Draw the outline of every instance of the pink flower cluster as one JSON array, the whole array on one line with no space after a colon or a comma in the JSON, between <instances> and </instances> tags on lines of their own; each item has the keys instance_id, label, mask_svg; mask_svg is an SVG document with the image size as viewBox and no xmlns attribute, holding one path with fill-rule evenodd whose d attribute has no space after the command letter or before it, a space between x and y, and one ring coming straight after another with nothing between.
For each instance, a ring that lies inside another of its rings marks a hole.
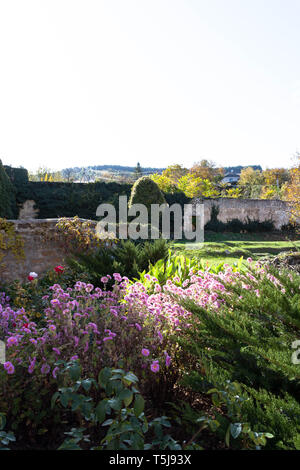
<instances>
[{"instance_id":1,"label":"pink flower cluster","mask_svg":"<svg viewBox=\"0 0 300 470\"><path fill-rule=\"evenodd\" d=\"M259 297L259 286L255 276L249 272L244 273L234 272L230 266L225 265L225 269L217 275L206 271L190 272L188 278L179 287L177 278L168 280L164 286L160 286L156 278L147 277L147 287L141 282L132 282L118 273L113 274L114 285L110 291L105 288L111 276L102 277L103 288L96 288L91 284L78 281L73 288L64 289L58 284L54 284L43 298L48 304L44 311L44 324L40 326L30 320L24 309L14 310L9 306L9 300L4 293L0 294L0 337L6 340L8 361L3 365L8 375L13 375L18 366L26 368L29 374L35 373L56 378L59 369L56 363L58 359L68 360L78 357L86 371L95 373L105 366L116 366L121 359L125 367L136 371L146 369L155 373L172 364L172 347L169 341L170 334L174 333L179 334L182 329L189 327L191 313L182 306L179 301L190 299L215 314L223 307L226 297L231 295L225 286L240 282L244 289L251 289ZM279 281L259 265L255 269L261 277L266 276L277 287L281 287Z\"/></svg>"}]
</instances>

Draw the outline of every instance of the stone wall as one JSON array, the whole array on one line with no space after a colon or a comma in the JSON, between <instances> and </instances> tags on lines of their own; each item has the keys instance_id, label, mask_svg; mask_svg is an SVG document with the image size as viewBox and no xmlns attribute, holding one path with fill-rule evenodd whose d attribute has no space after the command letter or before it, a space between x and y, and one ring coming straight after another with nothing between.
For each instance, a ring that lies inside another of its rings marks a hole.
<instances>
[{"instance_id":1,"label":"stone wall","mask_svg":"<svg viewBox=\"0 0 300 470\"><path fill-rule=\"evenodd\" d=\"M35 272L40 275L53 268L57 265L63 265L67 254L63 245L53 238L56 232L55 227L58 219L32 219L30 220L17 220L9 221L14 223L16 234L20 235L24 242L24 249L25 259L21 260L17 259L12 252L5 254L0 264L0 281L10 282L16 279L26 281L29 272Z\"/></svg>"},{"instance_id":2,"label":"stone wall","mask_svg":"<svg viewBox=\"0 0 300 470\"><path fill-rule=\"evenodd\" d=\"M57 265L63 265L68 254L63 245L59 241L54 239L55 227L58 219L30 219L26 220L13 220L16 233L22 237L24 244L25 260L17 260L12 253L5 254L0 263L0 281L10 282L16 279L26 280L29 273L33 271L40 275ZM261 200L239 199L222 198L218 199L206 199L203 201L196 199L192 200L194 205L204 202L205 223L209 221L211 217L211 210L214 205L219 208L218 219L225 223L233 219L238 219L244 222L248 217L253 220L257 220L261 222L268 220L272 220L276 229L280 230L283 225L288 224L290 216L288 206L285 202L278 200Z\"/></svg>"},{"instance_id":3,"label":"stone wall","mask_svg":"<svg viewBox=\"0 0 300 470\"><path fill-rule=\"evenodd\" d=\"M289 223L290 215L288 204L286 202L279 200L263 200L231 198L205 199L203 200L196 198L192 201L194 206L200 203L204 203L204 223L206 223L210 220L212 207L215 206L219 209L218 220L225 223L233 219L238 219L243 222L246 222L247 218L261 222L268 220L272 220L276 229L280 230L282 226Z\"/></svg>"}]
</instances>

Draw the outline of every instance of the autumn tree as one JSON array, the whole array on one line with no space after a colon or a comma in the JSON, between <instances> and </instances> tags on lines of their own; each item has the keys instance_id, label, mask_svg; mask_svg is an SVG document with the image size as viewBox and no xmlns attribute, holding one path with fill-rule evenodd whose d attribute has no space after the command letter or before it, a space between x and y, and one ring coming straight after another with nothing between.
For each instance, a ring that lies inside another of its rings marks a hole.
<instances>
[{"instance_id":1,"label":"autumn tree","mask_svg":"<svg viewBox=\"0 0 300 470\"><path fill-rule=\"evenodd\" d=\"M285 185L285 199L289 204L291 211L291 222L299 224L300 220L300 153L296 153L296 159L297 163L296 163L295 167L290 170L290 182Z\"/></svg>"},{"instance_id":2,"label":"autumn tree","mask_svg":"<svg viewBox=\"0 0 300 470\"><path fill-rule=\"evenodd\" d=\"M223 175L223 170L221 169L216 168L214 163L205 159L204 159L199 162L200 163L195 163L191 169L190 172L194 176L203 180L207 180L216 182L218 180L222 179Z\"/></svg>"},{"instance_id":3,"label":"autumn tree","mask_svg":"<svg viewBox=\"0 0 300 470\"><path fill-rule=\"evenodd\" d=\"M262 187L264 183L264 178L261 171L255 170L251 167L247 167L242 170L240 174L240 180L239 178L238 186L242 192L243 197L250 198L259 198L261 193Z\"/></svg>"},{"instance_id":4,"label":"autumn tree","mask_svg":"<svg viewBox=\"0 0 300 470\"><path fill-rule=\"evenodd\" d=\"M163 172L162 175L167 178L168 178L175 184L177 184L180 178L188 173L188 169L187 168L183 168L182 165L176 164L168 166Z\"/></svg>"},{"instance_id":5,"label":"autumn tree","mask_svg":"<svg viewBox=\"0 0 300 470\"><path fill-rule=\"evenodd\" d=\"M173 180L169 178L163 174L161 175L156 173L151 175L151 179L157 184L161 191L165 193L169 193L174 194L174 193L179 191L179 190Z\"/></svg>"},{"instance_id":6,"label":"autumn tree","mask_svg":"<svg viewBox=\"0 0 300 470\"><path fill-rule=\"evenodd\" d=\"M220 195L218 190L213 182L207 179L202 179L191 173L188 173L181 178L178 182L178 188L185 193L186 196L191 198L198 197L217 197Z\"/></svg>"}]
</instances>

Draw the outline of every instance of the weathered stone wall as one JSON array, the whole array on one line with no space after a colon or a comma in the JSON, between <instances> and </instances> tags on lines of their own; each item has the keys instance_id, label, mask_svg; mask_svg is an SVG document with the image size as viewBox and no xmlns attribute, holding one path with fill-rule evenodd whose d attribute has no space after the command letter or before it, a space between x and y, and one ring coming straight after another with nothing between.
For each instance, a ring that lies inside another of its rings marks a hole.
<instances>
[{"instance_id":1,"label":"weathered stone wall","mask_svg":"<svg viewBox=\"0 0 300 470\"><path fill-rule=\"evenodd\" d=\"M25 259L21 260L17 259L14 254L10 252L4 256L0 263L0 281L10 282L16 279L26 280L29 272L35 272L40 275L53 268L57 265L63 265L67 254L63 244L56 240L54 236L56 232L55 227L58 219L33 219L29 220L13 220L16 234L21 236L24 242L24 249Z\"/></svg>"},{"instance_id":2,"label":"weathered stone wall","mask_svg":"<svg viewBox=\"0 0 300 470\"><path fill-rule=\"evenodd\" d=\"M287 203L280 200L263 200L226 198L210 199L201 200L201 199L196 198L192 201L194 206L200 203L204 203L204 222L205 224L210 220L211 216L212 207L215 206L219 209L218 220L225 223L233 219L237 219L243 222L247 222L247 218L261 222L268 220L272 220L276 229L280 230L282 226L289 223L290 215L290 211Z\"/></svg>"},{"instance_id":3,"label":"weathered stone wall","mask_svg":"<svg viewBox=\"0 0 300 470\"><path fill-rule=\"evenodd\" d=\"M57 265L63 265L68 254L62 244L54 237L56 224L59 219L30 219L26 220L13 220L16 233L22 237L24 244L25 260L17 260L12 253L5 254L0 263L0 281L10 282L16 279L26 280L29 273L33 271L40 275ZM211 217L211 210L214 205L219 208L218 219L225 223L233 219L238 219L244 222L248 217L253 220L257 220L261 222L268 220L272 220L276 229L281 229L282 225L288 224L290 215L287 203L279 200L261 200L239 199L221 198L219 199L206 199L203 201L196 199L192 200L194 205L204 202L205 223L209 221Z\"/></svg>"}]
</instances>

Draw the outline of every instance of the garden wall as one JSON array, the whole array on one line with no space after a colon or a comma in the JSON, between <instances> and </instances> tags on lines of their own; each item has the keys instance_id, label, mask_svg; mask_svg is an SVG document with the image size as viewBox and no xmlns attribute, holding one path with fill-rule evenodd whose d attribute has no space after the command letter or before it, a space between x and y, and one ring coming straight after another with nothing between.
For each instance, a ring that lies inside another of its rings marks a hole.
<instances>
[{"instance_id":1,"label":"garden wall","mask_svg":"<svg viewBox=\"0 0 300 470\"><path fill-rule=\"evenodd\" d=\"M21 236L24 242L24 250L25 260L17 259L12 252L5 254L0 263L0 281L9 282L18 279L23 281L27 279L28 273L34 271L39 275L54 267L54 266L63 264L67 254L64 247L54 236L56 232L55 227L58 219L34 219L30 220L17 220L9 221L14 223L16 234Z\"/></svg>"},{"instance_id":2,"label":"garden wall","mask_svg":"<svg viewBox=\"0 0 300 470\"><path fill-rule=\"evenodd\" d=\"M280 230L283 225L287 225L289 223L290 215L290 211L287 203L283 201L279 200L243 199L229 198L207 199L202 200L196 197L193 201L194 206L200 203L204 203L204 209L205 225L211 218L212 207L215 206L219 211L218 216L218 220L225 223L234 219L238 219L242 222L246 222L248 218L256 221L263 222L268 220L272 220L274 224L274 228Z\"/></svg>"}]
</instances>

